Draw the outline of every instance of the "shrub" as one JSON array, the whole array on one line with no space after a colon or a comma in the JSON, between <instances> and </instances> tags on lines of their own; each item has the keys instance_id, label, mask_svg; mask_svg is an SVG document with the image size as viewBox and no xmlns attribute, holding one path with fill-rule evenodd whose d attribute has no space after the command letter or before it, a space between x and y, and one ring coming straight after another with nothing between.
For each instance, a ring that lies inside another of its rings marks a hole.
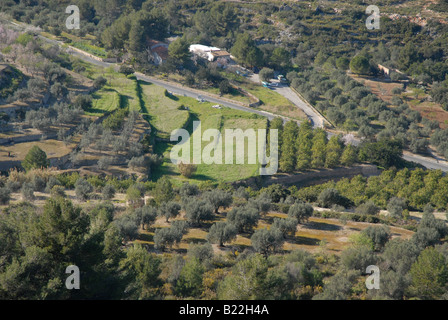
<instances>
[{"instance_id":1,"label":"shrub","mask_svg":"<svg viewBox=\"0 0 448 320\"><path fill-rule=\"evenodd\" d=\"M42 192L44 191L46 187L46 183L44 179L41 177L37 175L34 175L32 179L32 184L35 191Z\"/></svg>"},{"instance_id":2,"label":"shrub","mask_svg":"<svg viewBox=\"0 0 448 320\"><path fill-rule=\"evenodd\" d=\"M266 229L262 229L258 230L252 235L251 240L252 245L256 252L263 254L266 258L270 253L278 252L282 247L284 242L284 238L283 234L278 228L272 228L268 230Z\"/></svg>"},{"instance_id":3,"label":"shrub","mask_svg":"<svg viewBox=\"0 0 448 320\"><path fill-rule=\"evenodd\" d=\"M113 162L113 158L109 156L103 156L98 160L97 164L99 169L102 170L107 170L109 167Z\"/></svg>"},{"instance_id":4,"label":"shrub","mask_svg":"<svg viewBox=\"0 0 448 320\"><path fill-rule=\"evenodd\" d=\"M296 203L290 207L288 212L288 216L295 219L300 223L302 223L312 216L313 212L313 208L310 204L306 203Z\"/></svg>"},{"instance_id":5,"label":"shrub","mask_svg":"<svg viewBox=\"0 0 448 320\"><path fill-rule=\"evenodd\" d=\"M54 185L51 189L50 194L53 197L66 197L65 190L62 186L58 185Z\"/></svg>"},{"instance_id":6,"label":"shrub","mask_svg":"<svg viewBox=\"0 0 448 320\"><path fill-rule=\"evenodd\" d=\"M360 214L371 215L375 215L379 213L380 212L380 208L376 206L373 202L374 201L367 201L356 208L356 212Z\"/></svg>"},{"instance_id":7,"label":"shrub","mask_svg":"<svg viewBox=\"0 0 448 320\"><path fill-rule=\"evenodd\" d=\"M114 186L111 184L109 183L105 185L102 190L102 198L105 200L109 200L113 198L115 196L116 190Z\"/></svg>"},{"instance_id":8,"label":"shrub","mask_svg":"<svg viewBox=\"0 0 448 320\"><path fill-rule=\"evenodd\" d=\"M267 82L274 77L274 70L269 68L262 68L259 73L259 76L262 81Z\"/></svg>"},{"instance_id":9,"label":"shrub","mask_svg":"<svg viewBox=\"0 0 448 320\"><path fill-rule=\"evenodd\" d=\"M0 204L5 205L10 201L11 197L11 191L7 186L0 188Z\"/></svg>"},{"instance_id":10,"label":"shrub","mask_svg":"<svg viewBox=\"0 0 448 320\"><path fill-rule=\"evenodd\" d=\"M375 250L379 250L383 248L389 240L391 235L390 232L389 228L385 226L369 226L361 232L363 234L367 236L372 242L374 246Z\"/></svg>"},{"instance_id":11,"label":"shrub","mask_svg":"<svg viewBox=\"0 0 448 320\"><path fill-rule=\"evenodd\" d=\"M348 204L348 199L341 195L337 189L332 188L329 188L325 189L320 193L318 197L318 201L319 205L326 208L330 208L333 205L340 205L346 207Z\"/></svg>"},{"instance_id":12,"label":"shrub","mask_svg":"<svg viewBox=\"0 0 448 320\"><path fill-rule=\"evenodd\" d=\"M390 199L387 205L387 209L391 217L401 218L402 216L403 210L407 207L406 202L404 199L396 197L394 197Z\"/></svg>"},{"instance_id":13,"label":"shrub","mask_svg":"<svg viewBox=\"0 0 448 320\"><path fill-rule=\"evenodd\" d=\"M187 182L180 187L179 191L179 195L182 197L190 196L194 196L199 194L199 189L197 185L195 184L190 184Z\"/></svg>"},{"instance_id":14,"label":"shrub","mask_svg":"<svg viewBox=\"0 0 448 320\"><path fill-rule=\"evenodd\" d=\"M95 89L99 89L103 87L107 82L107 79L101 76L97 78L94 81L93 85Z\"/></svg>"},{"instance_id":15,"label":"shrub","mask_svg":"<svg viewBox=\"0 0 448 320\"><path fill-rule=\"evenodd\" d=\"M30 183L24 183L21 189L22 198L27 201L31 201L35 199L34 192L34 188L32 184Z\"/></svg>"},{"instance_id":16,"label":"shrub","mask_svg":"<svg viewBox=\"0 0 448 320\"><path fill-rule=\"evenodd\" d=\"M129 214L123 216L116 220L115 219L115 223L118 229L120 234L124 239L126 241L130 241L136 239L138 236L138 232L139 222L134 215L129 215Z\"/></svg>"},{"instance_id":17,"label":"shrub","mask_svg":"<svg viewBox=\"0 0 448 320\"><path fill-rule=\"evenodd\" d=\"M341 261L342 265L348 269L357 270L363 272L365 271L367 266L375 264L376 260L375 256L371 248L367 245L363 246L352 247L345 250L341 253Z\"/></svg>"},{"instance_id":18,"label":"shrub","mask_svg":"<svg viewBox=\"0 0 448 320\"><path fill-rule=\"evenodd\" d=\"M207 236L207 240L211 242L212 243L218 243L220 247L224 247L224 243L229 242L235 239L237 234L237 230L235 226L229 223L223 222L220 221L212 225Z\"/></svg>"},{"instance_id":19,"label":"shrub","mask_svg":"<svg viewBox=\"0 0 448 320\"><path fill-rule=\"evenodd\" d=\"M86 180L84 178L80 178L76 181L75 186L75 191L77 198L81 200L85 200L89 199L92 192L93 192L93 188L91 184Z\"/></svg>"},{"instance_id":20,"label":"shrub","mask_svg":"<svg viewBox=\"0 0 448 320\"><path fill-rule=\"evenodd\" d=\"M77 107L84 109L82 110L87 110L91 108L92 106L92 97L89 95L80 95L76 96L73 102L74 106Z\"/></svg>"},{"instance_id":21,"label":"shrub","mask_svg":"<svg viewBox=\"0 0 448 320\"><path fill-rule=\"evenodd\" d=\"M125 74L127 76L133 74L135 72L133 68L127 65L121 65L119 69L119 72Z\"/></svg>"},{"instance_id":22,"label":"shrub","mask_svg":"<svg viewBox=\"0 0 448 320\"><path fill-rule=\"evenodd\" d=\"M179 162L178 166L177 164L178 169L182 176L189 178L193 176L193 175L197 170L197 166L193 164L185 164L181 162Z\"/></svg>"},{"instance_id":23,"label":"shrub","mask_svg":"<svg viewBox=\"0 0 448 320\"><path fill-rule=\"evenodd\" d=\"M48 167L49 163L49 161L45 152L36 145L34 145L29 151L22 162L22 167L27 171L28 171L34 168L44 168Z\"/></svg>"},{"instance_id":24,"label":"shrub","mask_svg":"<svg viewBox=\"0 0 448 320\"><path fill-rule=\"evenodd\" d=\"M221 94L227 94L231 92L232 91L232 87L229 82L228 80L224 80L220 82L219 86L219 90Z\"/></svg>"}]
</instances>

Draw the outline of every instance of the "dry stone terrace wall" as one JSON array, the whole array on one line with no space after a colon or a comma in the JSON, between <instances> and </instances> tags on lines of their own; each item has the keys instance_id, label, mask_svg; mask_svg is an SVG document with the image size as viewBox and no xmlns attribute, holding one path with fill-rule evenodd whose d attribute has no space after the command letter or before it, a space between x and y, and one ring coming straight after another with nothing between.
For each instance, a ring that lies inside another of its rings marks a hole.
<instances>
[{"instance_id":1,"label":"dry stone terrace wall","mask_svg":"<svg viewBox=\"0 0 448 320\"><path fill-rule=\"evenodd\" d=\"M49 158L50 163L50 167L54 167L59 169L63 169L70 160L70 154L68 154L63 156L54 158ZM9 170L17 167L21 167L21 161L19 160L11 160L9 161L1 161L0 164L0 172L3 171L9 171Z\"/></svg>"},{"instance_id":2,"label":"dry stone terrace wall","mask_svg":"<svg viewBox=\"0 0 448 320\"><path fill-rule=\"evenodd\" d=\"M293 185L300 187L304 187L324 183L331 180L335 180L336 181L345 178L351 178L360 175L367 177L380 175L381 171L374 165L363 164L351 167L342 167L330 169L323 169L292 174L279 174L271 176L254 177L234 183L235 186L243 185L252 186L265 187L272 184Z\"/></svg>"}]
</instances>

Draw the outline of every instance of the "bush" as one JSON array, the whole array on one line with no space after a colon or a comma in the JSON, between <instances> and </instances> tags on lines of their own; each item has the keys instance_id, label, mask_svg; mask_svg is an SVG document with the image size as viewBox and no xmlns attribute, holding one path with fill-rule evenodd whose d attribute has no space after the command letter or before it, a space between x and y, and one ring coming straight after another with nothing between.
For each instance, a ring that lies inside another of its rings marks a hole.
<instances>
[{"instance_id":1,"label":"bush","mask_svg":"<svg viewBox=\"0 0 448 320\"><path fill-rule=\"evenodd\" d=\"M194 164L185 164L181 162L179 162L178 166L177 164L178 169L182 176L188 178L192 177L197 170L197 166Z\"/></svg>"},{"instance_id":2,"label":"bush","mask_svg":"<svg viewBox=\"0 0 448 320\"><path fill-rule=\"evenodd\" d=\"M224 80L220 82L219 86L219 90L221 94L226 94L231 93L232 89L232 87L229 82L228 80Z\"/></svg>"},{"instance_id":3,"label":"bush","mask_svg":"<svg viewBox=\"0 0 448 320\"><path fill-rule=\"evenodd\" d=\"M295 219L300 223L302 223L312 216L314 210L312 206L310 204L306 203L296 203L289 208L288 215L291 218Z\"/></svg>"},{"instance_id":4,"label":"bush","mask_svg":"<svg viewBox=\"0 0 448 320\"><path fill-rule=\"evenodd\" d=\"M50 195L53 197L66 197L65 190L62 186L58 185L54 185L52 189L51 187Z\"/></svg>"},{"instance_id":5,"label":"bush","mask_svg":"<svg viewBox=\"0 0 448 320\"><path fill-rule=\"evenodd\" d=\"M376 206L373 202L374 201L367 201L356 208L356 212L360 214L371 215L375 215L379 213L380 212L380 208Z\"/></svg>"},{"instance_id":6,"label":"bush","mask_svg":"<svg viewBox=\"0 0 448 320\"><path fill-rule=\"evenodd\" d=\"M76 96L73 102L74 106L77 107L81 108L85 111L91 108L92 106L92 97L89 95L79 95L77 96Z\"/></svg>"},{"instance_id":7,"label":"bush","mask_svg":"<svg viewBox=\"0 0 448 320\"><path fill-rule=\"evenodd\" d=\"M383 248L389 240L391 235L390 232L389 228L385 226L369 226L361 232L363 234L367 236L372 242L374 246L375 250L379 250Z\"/></svg>"},{"instance_id":8,"label":"bush","mask_svg":"<svg viewBox=\"0 0 448 320\"><path fill-rule=\"evenodd\" d=\"M0 204L4 205L8 204L11 198L11 191L7 186L0 188Z\"/></svg>"},{"instance_id":9,"label":"bush","mask_svg":"<svg viewBox=\"0 0 448 320\"><path fill-rule=\"evenodd\" d=\"M95 79L93 85L95 89L99 89L103 87L107 82L107 79L101 76L99 76L99 77Z\"/></svg>"},{"instance_id":10,"label":"bush","mask_svg":"<svg viewBox=\"0 0 448 320\"><path fill-rule=\"evenodd\" d=\"M23 200L30 201L34 200L35 199L34 192L34 188L32 184L30 183L26 183L22 185L21 192Z\"/></svg>"},{"instance_id":11,"label":"bush","mask_svg":"<svg viewBox=\"0 0 448 320\"><path fill-rule=\"evenodd\" d=\"M285 240L283 234L279 229L275 228L268 229L262 229L258 230L252 235L251 240L252 245L256 252L263 254L266 258L270 253L275 253L279 251L282 247Z\"/></svg>"},{"instance_id":12,"label":"bush","mask_svg":"<svg viewBox=\"0 0 448 320\"><path fill-rule=\"evenodd\" d=\"M22 167L27 171L34 169L46 168L49 164L49 161L45 152L36 145L34 145L29 151L22 162Z\"/></svg>"},{"instance_id":13,"label":"bush","mask_svg":"<svg viewBox=\"0 0 448 320\"><path fill-rule=\"evenodd\" d=\"M345 250L341 253L341 262L343 266L350 270L356 270L360 271L364 273L367 266L375 264L376 260L375 256L372 250L367 246L357 246L359 247L349 248Z\"/></svg>"},{"instance_id":14,"label":"bush","mask_svg":"<svg viewBox=\"0 0 448 320\"><path fill-rule=\"evenodd\" d=\"M126 241L131 241L137 238L138 237L138 233L139 221L137 221L136 217L128 214L123 216L116 220L115 219L115 223L118 229L120 234L124 239Z\"/></svg>"},{"instance_id":15,"label":"bush","mask_svg":"<svg viewBox=\"0 0 448 320\"><path fill-rule=\"evenodd\" d=\"M145 156L141 156L137 157L132 157L130 161L129 159L128 166L128 167L134 170L137 168L142 168L146 167L147 163Z\"/></svg>"},{"instance_id":16,"label":"bush","mask_svg":"<svg viewBox=\"0 0 448 320\"><path fill-rule=\"evenodd\" d=\"M387 205L387 209L389 213L389 215L393 217L400 218L402 217L403 210L407 207L406 202L404 199L396 197L394 197L390 199Z\"/></svg>"},{"instance_id":17,"label":"bush","mask_svg":"<svg viewBox=\"0 0 448 320\"><path fill-rule=\"evenodd\" d=\"M194 196L198 195L199 193L199 189L197 185L195 184L191 184L187 182L181 186L179 190L179 194L181 197Z\"/></svg>"},{"instance_id":18,"label":"bush","mask_svg":"<svg viewBox=\"0 0 448 320\"><path fill-rule=\"evenodd\" d=\"M320 206L327 208L329 208L333 205L340 205L346 207L348 204L348 199L341 195L338 190L337 190L333 188L326 188L328 189L324 189L319 195L318 198L318 202Z\"/></svg>"},{"instance_id":19,"label":"bush","mask_svg":"<svg viewBox=\"0 0 448 320\"><path fill-rule=\"evenodd\" d=\"M99 169L102 170L107 170L109 167L113 162L113 157L107 156L101 156L97 163Z\"/></svg>"},{"instance_id":20,"label":"bush","mask_svg":"<svg viewBox=\"0 0 448 320\"><path fill-rule=\"evenodd\" d=\"M79 200L85 200L89 199L92 192L93 192L93 188L91 184L86 180L84 178L80 178L76 181L75 186L75 191L76 195Z\"/></svg>"},{"instance_id":21,"label":"bush","mask_svg":"<svg viewBox=\"0 0 448 320\"><path fill-rule=\"evenodd\" d=\"M125 74L127 76L133 74L135 72L133 68L130 66L125 65L121 65L119 69L119 72Z\"/></svg>"},{"instance_id":22,"label":"bush","mask_svg":"<svg viewBox=\"0 0 448 320\"><path fill-rule=\"evenodd\" d=\"M105 185L102 190L102 198L105 200L109 200L113 198L115 196L116 190L114 186L111 184L109 183Z\"/></svg>"},{"instance_id":23,"label":"bush","mask_svg":"<svg viewBox=\"0 0 448 320\"><path fill-rule=\"evenodd\" d=\"M32 179L32 184L35 191L42 192L45 190L46 186L45 180L41 177L37 175L34 175Z\"/></svg>"},{"instance_id":24,"label":"bush","mask_svg":"<svg viewBox=\"0 0 448 320\"><path fill-rule=\"evenodd\" d=\"M269 82L274 76L274 70L269 68L262 68L259 73L259 76L261 80L265 82Z\"/></svg>"}]
</instances>

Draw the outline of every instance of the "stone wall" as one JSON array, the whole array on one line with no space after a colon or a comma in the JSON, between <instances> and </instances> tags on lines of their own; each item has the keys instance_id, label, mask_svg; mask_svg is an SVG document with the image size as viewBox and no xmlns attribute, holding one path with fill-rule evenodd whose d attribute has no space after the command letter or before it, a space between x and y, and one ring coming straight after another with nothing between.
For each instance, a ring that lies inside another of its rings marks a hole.
<instances>
[{"instance_id":1,"label":"stone wall","mask_svg":"<svg viewBox=\"0 0 448 320\"><path fill-rule=\"evenodd\" d=\"M381 171L375 165L359 165L351 167L342 167L330 169L323 169L304 172L293 174L278 174L271 176L262 176L254 177L236 182L234 186L242 186L265 187L274 184L280 184L288 186L295 185L298 187L304 187L324 183L331 180L335 180L336 181L345 178L351 178L357 175L361 175L367 177L380 175Z\"/></svg>"},{"instance_id":2,"label":"stone wall","mask_svg":"<svg viewBox=\"0 0 448 320\"><path fill-rule=\"evenodd\" d=\"M63 169L65 166L70 160L70 154L68 154L63 156L54 158L49 158L50 163L50 167L55 167L59 169ZM0 171L8 171L13 168L17 167L21 167L21 161L19 160L12 160L8 161L1 161L0 164Z\"/></svg>"}]
</instances>

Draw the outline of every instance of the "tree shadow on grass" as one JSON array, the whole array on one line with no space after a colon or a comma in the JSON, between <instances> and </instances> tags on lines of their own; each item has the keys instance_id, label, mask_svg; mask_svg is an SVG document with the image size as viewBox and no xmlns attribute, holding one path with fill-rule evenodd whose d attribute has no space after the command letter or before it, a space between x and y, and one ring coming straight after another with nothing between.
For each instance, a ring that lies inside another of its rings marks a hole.
<instances>
[{"instance_id":1,"label":"tree shadow on grass","mask_svg":"<svg viewBox=\"0 0 448 320\"><path fill-rule=\"evenodd\" d=\"M189 244L202 244L207 243L207 240L202 238L192 237L189 238L184 240Z\"/></svg>"},{"instance_id":2,"label":"tree shadow on grass","mask_svg":"<svg viewBox=\"0 0 448 320\"><path fill-rule=\"evenodd\" d=\"M139 237L138 235L137 240L148 242L152 242L154 241L153 237L154 238L153 234L141 233L139 233Z\"/></svg>"},{"instance_id":3,"label":"tree shadow on grass","mask_svg":"<svg viewBox=\"0 0 448 320\"><path fill-rule=\"evenodd\" d=\"M170 249L165 249L164 253L165 252L167 252L180 254L185 255L187 253L187 249L181 248L176 248L174 247Z\"/></svg>"},{"instance_id":4,"label":"tree shadow on grass","mask_svg":"<svg viewBox=\"0 0 448 320\"><path fill-rule=\"evenodd\" d=\"M289 240L288 242L299 245L309 245L316 246L320 244L320 240L319 239L311 238L300 236L296 236L293 238L289 238Z\"/></svg>"},{"instance_id":5,"label":"tree shadow on grass","mask_svg":"<svg viewBox=\"0 0 448 320\"><path fill-rule=\"evenodd\" d=\"M305 224L304 228L309 229L319 230L324 231L338 231L343 229L341 226L333 224L320 222L310 221Z\"/></svg>"}]
</instances>

